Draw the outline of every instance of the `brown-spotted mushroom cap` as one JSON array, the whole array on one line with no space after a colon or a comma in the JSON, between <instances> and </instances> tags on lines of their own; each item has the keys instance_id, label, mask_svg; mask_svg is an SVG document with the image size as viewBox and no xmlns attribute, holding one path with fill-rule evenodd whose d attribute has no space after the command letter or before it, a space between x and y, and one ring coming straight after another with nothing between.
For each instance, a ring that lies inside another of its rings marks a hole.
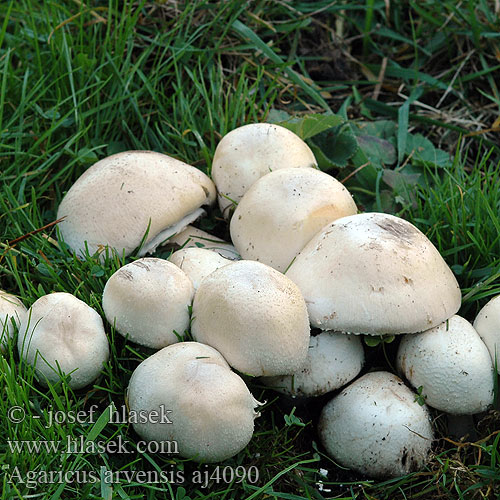
<instances>
[{"instance_id":1,"label":"brown-spotted mushroom cap","mask_svg":"<svg viewBox=\"0 0 500 500\"><path fill-rule=\"evenodd\" d=\"M396 477L417 471L425 465L431 448L433 434L428 409L416 402L416 395L396 376L387 372L371 372L360 378L345 388L326 405L321 413L318 429L321 440L329 455L341 464L371 477Z\"/></svg>"},{"instance_id":2,"label":"brown-spotted mushroom cap","mask_svg":"<svg viewBox=\"0 0 500 500\"><path fill-rule=\"evenodd\" d=\"M4 291L0 290L0 350L4 351L8 343L9 338L13 338L15 329L12 322L13 320L18 329L27 312L26 308L18 298Z\"/></svg>"},{"instance_id":3,"label":"brown-spotted mushroom cap","mask_svg":"<svg viewBox=\"0 0 500 500\"><path fill-rule=\"evenodd\" d=\"M192 281L195 292L203 279L217 269L233 262L233 261L222 256L218 253L210 250L199 248L184 248L173 253L168 260L183 270Z\"/></svg>"},{"instance_id":4,"label":"brown-spotted mushroom cap","mask_svg":"<svg viewBox=\"0 0 500 500\"><path fill-rule=\"evenodd\" d=\"M282 393L292 396L302 396L307 397L318 396L342 387L359 374L364 362L364 354L361 337L337 332L325 331L318 335L311 337L306 361L302 368L292 375L269 377L262 377L261 381L266 385Z\"/></svg>"},{"instance_id":5,"label":"brown-spotted mushroom cap","mask_svg":"<svg viewBox=\"0 0 500 500\"><path fill-rule=\"evenodd\" d=\"M474 327L487 347L489 351L494 364L497 368L498 373L500 374L500 294L489 301L479 312L474 322Z\"/></svg>"},{"instance_id":6,"label":"brown-spotted mushroom cap","mask_svg":"<svg viewBox=\"0 0 500 500\"><path fill-rule=\"evenodd\" d=\"M254 419L259 415L254 409L261 404L255 400L242 379L232 371L220 353L208 346L194 342L183 342L164 348L141 363L132 374L128 390L128 403L131 413L149 415L155 412L162 414L162 407L170 412L164 422L154 422L135 423L134 428L141 437L149 441L165 442L176 442L180 456L207 463L223 461L233 456L243 449L251 439L254 428Z\"/></svg>"},{"instance_id":7,"label":"brown-spotted mushroom cap","mask_svg":"<svg viewBox=\"0 0 500 500\"><path fill-rule=\"evenodd\" d=\"M59 226L64 241L79 255L84 255L86 246L91 254L107 246L122 254L128 255L141 244L141 240L147 235L139 255L152 252L171 235L176 233L205 213L201 207L215 201L215 186L206 175L196 168L163 154L147 151L129 151L110 156L94 164L77 180L64 197L59 207L57 217L64 219Z\"/></svg>"},{"instance_id":8,"label":"brown-spotted mushroom cap","mask_svg":"<svg viewBox=\"0 0 500 500\"><path fill-rule=\"evenodd\" d=\"M142 258L124 266L114 273L107 282L103 292L102 305L108 322L113 325L120 334L139 344L149 347L158 349L177 342L189 326L189 308L192 303L194 292L193 284L188 276L174 264L165 260L154 258Z\"/></svg>"},{"instance_id":9,"label":"brown-spotted mushroom cap","mask_svg":"<svg viewBox=\"0 0 500 500\"><path fill-rule=\"evenodd\" d=\"M284 272L295 257L319 230L340 217L357 214L357 207L347 189L330 175L312 168L284 168L267 174L257 180L245 194L239 203L231 220L230 226L231 238L237 250L244 259L256 260Z\"/></svg>"},{"instance_id":10,"label":"brown-spotted mushroom cap","mask_svg":"<svg viewBox=\"0 0 500 500\"><path fill-rule=\"evenodd\" d=\"M109 356L109 347L102 320L98 313L84 302L69 293L59 292L40 297L31 307L21 323L18 340L18 349L21 358L34 367L39 374L41 383L57 383L60 379L60 372L71 377L67 385L74 389L79 389L92 383L99 375Z\"/></svg>"},{"instance_id":11,"label":"brown-spotted mushroom cap","mask_svg":"<svg viewBox=\"0 0 500 500\"><path fill-rule=\"evenodd\" d=\"M427 331L414 335L404 336L401 341L397 357L398 368L415 388L422 387L422 395L428 405L445 412L456 415L474 414L485 410L493 403L494 379L494 368L487 348L471 324L462 317L456 315L443 323Z\"/></svg>"},{"instance_id":12,"label":"brown-spotted mushroom cap","mask_svg":"<svg viewBox=\"0 0 500 500\"><path fill-rule=\"evenodd\" d=\"M211 175L217 187L219 206L225 218L230 217L230 209L234 202L238 204L242 197L255 181L269 172L288 167L316 167L317 163L313 153L304 141L288 129L277 125L265 123L256 123L243 126L233 130L224 136L217 146L213 160Z\"/></svg>"},{"instance_id":13,"label":"brown-spotted mushroom cap","mask_svg":"<svg viewBox=\"0 0 500 500\"><path fill-rule=\"evenodd\" d=\"M415 333L426 330L441 323L452 316L458 311L461 301L461 292L454 275L430 240L412 224L395 216L379 213L367 213L341 218L322 229L303 249L287 271L287 276L299 286L306 301L312 325L319 328L345 332L377 335L388 334Z\"/></svg>"},{"instance_id":14,"label":"brown-spotted mushroom cap","mask_svg":"<svg viewBox=\"0 0 500 500\"><path fill-rule=\"evenodd\" d=\"M244 373L256 376L266 376L291 374L300 369L306 358L309 343L310 331L306 305L297 286L287 277L270 267L258 262L241 260L217 269L202 281L195 295L193 306L193 319L191 331L197 341L210 345L219 351L232 367Z\"/></svg>"},{"instance_id":15,"label":"brown-spotted mushroom cap","mask_svg":"<svg viewBox=\"0 0 500 500\"><path fill-rule=\"evenodd\" d=\"M217 237L195 227L189 225L182 231L168 239L168 245L176 245L182 248L201 248L213 251L228 259L235 260L240 259L240 256L234 246Z\"/></svg>"}]
</instances>

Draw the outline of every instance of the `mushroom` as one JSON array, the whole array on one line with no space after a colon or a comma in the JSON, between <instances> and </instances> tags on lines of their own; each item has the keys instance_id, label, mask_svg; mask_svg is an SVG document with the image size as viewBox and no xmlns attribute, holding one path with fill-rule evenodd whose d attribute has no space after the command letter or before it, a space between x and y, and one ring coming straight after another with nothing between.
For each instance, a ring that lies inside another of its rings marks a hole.
<instances>
[{"instance_id":1,"label":"mushroom","mask_svg":"<svg viewBox=\"0 0 500 500\"><path fill-rule=\"evenodd\" d=\"M310 331L306 305L297 286L287 277L270 267L258 262L241 260L220 268L213 272L202 281L195 295L193 306L193 318L191 332L195 340L210 345L219 351L232 367L243 373L255 376L289 375L300 369L306 358L309 344Z\"/></svg>"},{"instance_id":2,"label":"mushroom","mask_svg":"<svg viewBox=\"0 0 500 500\"><path fill-rule=\"evenodd\" d=\"M232 244L228 243L223 240L195 227L188 225L185 229L176 235L172 236L168 241L168 244L177 245L183 249L192 248L201 248L214 251L226 258L233 260L238 260L240 257L236 249Z\"/></svg>"},{"instance_id":3,"label":"mushroom","mask_svg":"<svg viewBox=\"0 0 500 500\"><path fill-rule=\"evenodd\" d=\"M99 375L109 356L109 347L102 320L98 313L84 302L69 293L57 292L40 297L31 307L21 322L18 340L18 350L21 358L36 369L42 384L46 385L58 382L62 374L71 375L67 385L76 390L92 383Z\"/></svg>"},{"instance_id":4,"label":"mushroom","mask_svg":"<svg viewBox=\"0 0 500 500\"><path fill-rule=\"evenodd\" d=\"M107 319L121 335L129 337L132 341L145 346L158 349L169 345L178 342L181 335L188 329L190 320L189 309L192 303L194 292L193 284L188 276L174 264L165 260L154 258L142 258L124 266L114 273L107 282L103 291L102 304Z\"/></svg>"},{"instance_id":5,"label":"mushroom","mask_svg":"<svg viewBox=\"0 0 500 500\"><path fill-rule=\"evenodd\" d=\"M461 292L455 277L437 250L424 234L407 221L391 215L378 213L367 213L340 218L322 229L301 251L287 272L287 276L298 285L306 301L312 325L319 328L352 333L377 335L390 334L413 333L426 330L443 322L458 311L461 301Z\"/></svg>"},{"instance_id":6,"label":"mushroom","mask_svg":"<svg viewBox=\"0 0 500 500\"><path fill-rule=\"evenodd\" d=\"M198 169L163 154L147 151L129 151L110 156L91 166L74 184L63 199L59 207L57 217L65 219L59 224L62 238L79 256L83 256L87 248L91 255L107 246L120 254L129 255L143 243L138 256L151 253L170 236L180 231L203 214L202 205L211 204L215 199L215 187L210 179Z\"/></svg>"},{"instance_id":7,"label":"mushroom","mask_svg":"<svg viewBox=\"0 0 500 500\"><path fill-rule=\"evenodd\" d=\"M168 260L183 270L192 281L195 291L198 289L199 285L204 278L217 269L233 262L233 261L222 256L216 252L210 250L199 248L184 248L173 253Z\"/></svg>"},{"instance_id":8,"label":"mushroom","mask_svg":"<svg viewBox=\"0 0 500 500\"><path fill-rule=\"evenodd\" d=\"M489 301L479 312L474 322L474 327L481 338L487 347L490 353L493 362L496 367L498 373L500 374L500 294Z\"/></svg>"},{"instance_id":9,"label":"mushroom","mask_svg":"<svg viewBox=\"0 0 500 500\"><path fill-rule=\"evenodd\" d=\"M230 223L231 238L237 250L244 259L260 261L280 271L284 272L295 257L319 230L340 217L357 214L357 207L347 189L330 175L312 168L284 168L267 174L257 180L243 196L236 209Z\"/></svg>"},{"instance_id":10,"label":"mushroom","mask_svg":"<svg viewBox=\"0 0 500 500\"><path fill-rule=\"evenodd\" d=\"M13 338L15 329L14 323L18 329L27 312L26 308L18 298L4 291L0 290L0 350L4 352L6 350L9 340Z\"/></svg>"},{"instance_id":11,"label":"mushroom","mask_svg":"<svg viewBox=\"0 0 500 500\"><path fill-rule=\"evenodd\" d=\"M326 331L311 337L306 361L300 370L291 375L260 378L264 384L284 394L292 396L303 396L307 397L318 396L342 387L358 375L364 363L364 354L361 337L330 331Z\"/></svg>"},{"instance_id":12,"label":"mushroom","mask_svg":"<svg viewBox=\"0 0 500 500\"><path fill-rule=\"evenodd\" d=\"M416 389L422 386L421 393L428 405L439 410L456 415L474 414L485 410L493 403L494 379L494 370L488 350L471 324L462 317L456 315L438 326L421 333L402 337L397 356L398 369Z\"/></svg>"},{"instance_id":13,"label":"mushroom","mask_svg":"<svg viewBox=\"0 0 500 500\"><path fill-rule=\"evenodd\" d=\"M138 415L165 415L163 422L149 421L133 423L135 431L145 440L170 445L182 456L201 462L211 463L225 460L235 455L247 445L253 435L254 420L259 414L253 409L261 404L254 399L242 379L232 371L220 353L208 346L194 342L182 342L162 349L141 363L132 374L128 389L128 404L131 419Z\"/></svg>"},{"instance_id":14,"label":"mushroom","mask_svg":"<svg viewBox=\"0 0 500 500\"><path fill-rule=\"evenodd\" d=\"M218 200L221 211L226 219L230 217L230 210L234 203L238 203L254 182L264 175L272 171L287 167L316 167L317 163L313 153L304 141L288 129L277 125L265 123L256 123L243 126L233 130L224 136L217 146L213 160L211 174L218 191Z\"/></svg>"},{"instance_id":15,"label":"mushroom","mask_svg":"<svg viewBox=\"0 0 500 500\"><path fill-rule=\"evenodd\" d=\"M426 463L430 450L433 436L428 409L416 401L416 396L399 378L388 372L381 371L368 373L345 388L325 406L321 414L318 429L319 436L328 454L341 464L371 477L397 477L421 469Z\"/></svg>"}]
</instances>

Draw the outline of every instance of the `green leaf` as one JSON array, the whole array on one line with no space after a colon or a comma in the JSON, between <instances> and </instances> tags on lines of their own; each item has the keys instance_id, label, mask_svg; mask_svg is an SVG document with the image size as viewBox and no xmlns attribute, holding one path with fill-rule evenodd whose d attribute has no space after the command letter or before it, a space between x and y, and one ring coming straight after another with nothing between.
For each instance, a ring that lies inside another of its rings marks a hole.
<instances>
[{"instance_id":1,"label":"green leaf","mask_svg":"<svg viewBox=\"0 0 500 500\"><path fill-rule=\"evenodd\" d=\"M49 269L48 265L42 262L37 265L37 270L44 276L48 277L52 276L51 270Z\"/></svg>"},{"instance_id":2,"label":"green leaf","mask_svg":"<svg viewBox=\"0 0 500 500\"><path fill-rule=\"evenodd\" d=\"M368 335L364 335L364 341L367 346L371 347L375 347L383 343L391 343L395 340L395 335L373 335L375 336Z\"/></svg>"},{"instance_id":3,"label":"green leaf","mask_svg":"<svg viewBox=\"0 0 500 500\"><path fill-rule=\"evenodd\" d=\"M380 336L371 336L365 335L364 337L364 341L367 346L371 347L375 347L379 345L382 341L382 337Z\"/></svg>"},{"instance_id":4,"label":"green leaf","mask_svg":"<svg viewBox=\"0 0 500 500\"><path fill-rule=\"evenodd\" d=\"M117 153L122 152L127 150L127 146L124 142L120 141L112 141L107 145L106 152L107 150L107 155L112 155Z\"/></svg>"},{"instance_id":5,"label":"green leaf","mask_svg":"<svg viewBox=\"0 0 500 500\"><path fill-rule=\"evenodd\" d=\"M430 141L420 134L414 134L416 135L408 134L405 153L412 156L412 163L422 164L424 163L441 167L450 166L451 160L448 153L435 147Z\"/></svg>"},{"instance_id":6,"label":"green leaf","mask_svg":"<svg viewBox=\"0 0 500 500\"><path fill-rule=\"evenodd\" d=\"M104 276L105 272L103 268L97 265L93 265L91 269L91 275L95 277L100 277Z\"/></svg>"},{"instance_id":7,"label":"green leaf","mask_svg":"<svg viewBox=\"0 0 500 500\"><path fill-rule=\"evenodd\" d=\"M419 386L416 391L415 397L414 400L416 402L421 406L425 405L425 401L426 397L423 393L423 386Z\"/></svg>"},{"instance_id":8,"label":"green leaf","mask_svg":"<svg viewBox=\"0 0 500 500\"><path fill-rule=\"evenodd\" d=\"M302 139L305 140L309 139L321 133L344 123L344 121L340 116L336 115L313 114L311 115L306 115L300 118L291 118L278 124L292 131Z\"/></svg>"},{"instance_id":9,"label":"green leaf","mask_svg":"<svg viewBox=\"0 0 500 500\"><path fill-rule=\"evenodd\" d=\"M394 121L390 120L377 120L375 121L370 121L352 122L353 130L356 135L366 135L375 136L384 139L394 139L396 135L396 125Z\"/></svg>"},{"instance_id":10,"label":"green leaf","mask_svg":"<svg viewBox=\"0 0 500 500\"><path fill-rule=\"evenodd\" d=\"M423 87L415 87L412 91L409 97L399 109L398 112L398 127L397 136L398 158L398 164L403 163L404 156L409 135L408 132L409 116L410 104L418 99L423 94Z\"/></svg>"},{"instance_id":11,"label":"green leaf","mask_svg":"<svg viewBox=\"0 0 500 500\"><path fill-rule=\"evenodd\" d=\"M110 483L110 478L112 477L105 465L100 467L101 491L101 496L103 500L112 500L113 496L113 490L112 483Z\"/></svg>"},{"instance_id":12,"label":"green leaf","mask_svg":"<svg viewBox=\"0 0 500 500\"><path fill-rule=\"evenodd\" d=\"M371 135L358 135L357 137L358 145L364 152L370 162L379 165L393 165L396 161L396 151L393 145L387 140Z\"/></svg>"},{"instance_id":13,"label":"green leaf","mask_svg":"<svg viewBox=\"0 0 500 500\"><path fill-rule=\"evenodd\" d=\"M88 433L86 437L86 442L90 441L94 441L101 433L107 425L111 419L112 414L117 410L112 402L102 413L92 427Z\"/></svg>"},{"instance_id":14,"label":"green leaf","mask_svg":"<svg viewBox=\"0 0 500 500\"><path fill-rule=\"evenodd\" d=\"M294 426L305 427L306 424L303 423L299 417L295 416L294 412L295 414L296 407L293 407L293 408L289 415L284 415L284 419L287 426Z\"/></svg>"},{"instance_id":15,"label":"green leaf","mask_svg":"<svg viewBox=\"0 0 500 500\"><path fill-rule=\"evenodd\" d=\"M89 58L87 54L80 52L75 56L74 61L75 65L78 69L78 67L88 70L91 69L95 66L96 62L96 58Z\"/></svg>"},{"instance_id":16,"label":"green leaf","mask_svg":"<svg viewBox=\"0 0 500 500\"><path fill-rule=\"evenodd\" d=\"M404 192L408 190L413 188L418 182L422 174L416 173L407 173L402 171L396 170L384 169L383 177L382 178L385 183L398 193Z\"/></svg>"},{"instance_id":17,"label":"green leaf","mask_svg":"<svg viewBox=\"0 0 500 500\"><path fill-rule=\"evenodd\" d=\"M309 144L318 161L319 167L324 170L334 167L345 167L349 159L355 154L358 149L358 143L354 134L349 124L344 123L336 127L327 130L315 136L313 141L311 140Z\"/></svg>"},{"instance_id":18,"label":"green leaf","mask_svg":"<svg viewBox=\"0 0 500 500\"><path fill-rule=\"evenodd\" d=\"M92 164L98 161L98 157L96 153L94 151L87 147L82 147L78 152L76 155L77 158L80 164Z\"/></svg>"},{"instance_id":19,"label":"green leaf","mask_svg":"<svg viewBox=\"0 0 500 500\"><path fill-rule=\"evenodd\" d=\"M266 122L270 123L281 124L281 122L289 121L292 117L290 114L283 110L279 110L275 108L271 109L267 116Z\"/></svg>"},{"instance_id":20,"label":"green leaf","mask_svg":"<svg viewBox=\"0 0 500 500\"><path fill-rule=\"evenodd\" d=\"M300 117L291 117L285 112L273 110L268 116L268 122L276 123L290 130L308 143L318 162L319 167L326 170L335 166L340 167L346 166L347 160L353 156L358 148L357 140L349 124L340 115L320 114L313 114ZM288 117L284 122L280 119Z\"/></svg>"}]
</instances>

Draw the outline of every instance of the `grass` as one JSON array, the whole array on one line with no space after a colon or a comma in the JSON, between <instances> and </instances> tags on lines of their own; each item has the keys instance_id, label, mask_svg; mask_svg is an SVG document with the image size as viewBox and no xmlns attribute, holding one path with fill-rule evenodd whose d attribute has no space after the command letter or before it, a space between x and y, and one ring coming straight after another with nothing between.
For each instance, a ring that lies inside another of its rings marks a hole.
<instances>
[{"instance_id":1,"label":"grass","mask_svg":"<svg viewBox=\"0 0 500 500\"><path fill-rule=\"evenodd\" d=\"M463 315L472 320L481 306L500 291L500 154L499 141L500 21L498 1L443 1L289 2L257 0L248 8L245 2L168 1L152 3L110 0L93 2L20 0L0 3L0 288L17 294L28 307L40 296L55 291L70 291L102 314L101 295L106 280L124 261L115 257L102 262L95 258L77 259L57 240L57 229L51 225L64 192L97 159L127 149L150 149L170 154L209 172L215 145L226 132L242 124L266 120L273 110L300 116L312 113L337 112L353 126L382 119L394 125L394 132L376 131L393 147L394 161L359 158L359 151L341 167L332 164L328 170L351 189L359 206L367 210L386 210L410 220L430 237L457 275L464 294ZM0 415L6 416L9 408L21 405L28 417L16 426L1 418L0 466L3 498L102 498L229 499L256 498L295 499L494 498L500 494L499 439L500 418L498 408L476 418L477 440L449 442L444 415L433 412L439 436L430 463L423 471L389 481L375 481L338 467L323 452L314 430L319 410L330 395L307 404L278 398L254 381L248 381L256 398L267 401L249 447L221 467L256 466L260 475L258 481L221 480L221 469L157 454L10 452L6 440L62 440L81 437L88 441L116 440L119 435L133 447L137 437L127 425L109 423L108 405L121 406L132 370L152 352L125 341L108 326L112 349L110 361L93 387L75 393L64 384L44 390L29 367L19 361L15 345L0 360ZM138 476L111 483L106 471L165 471L190 477L197 470L207 471L208 487L186 481L180 485L142 481ZM45 429L49 410L87 410L95 403L101 416L95 423L68 423ZM94 473L95 482L66 480L28 487L25 481L30 470L42 483L44 470ZM379 366L393 358L397 341L367 349L368 361ZM203 228L227 238L227 230L215 208L203 222ZM440 149L448 154L445 162L432 161ZM17 466L22 480L7 482ZM329 470L325 479L319 469Z\"/></svg>"}]
</instances>

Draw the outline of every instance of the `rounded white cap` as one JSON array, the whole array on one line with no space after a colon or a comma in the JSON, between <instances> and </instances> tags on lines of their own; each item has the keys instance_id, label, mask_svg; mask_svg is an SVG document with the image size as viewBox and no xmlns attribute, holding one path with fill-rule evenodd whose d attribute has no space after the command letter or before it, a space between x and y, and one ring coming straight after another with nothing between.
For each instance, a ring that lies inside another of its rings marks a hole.
<instances>
[{"instance_id":1,"label":"rounded white cap","mask_svg":"<svg viewBox=\"0 0 500 500\"><path fill-rule=\"evenodd\" d=\"M195 292L203 279L217 269L233 262L232 260L225 258L218 253L210 250L199 248L184 248L173 253L168 260L183 270L192 281Z\"/></svg>"},{"instance_id":2,"label":"rounded white cap","mask_svg":"<svg viewBox=\"0 0 500 500\"><path fill-rule=\"evenodd\" d=\"M422 387L422 393L428 405L451 414L474 414L485 410L493 403L494 377L494 370L488 350L471 324L462 317L456 315L440 325L429 330L415 335L404 336L399 347L397 358L398 368L415 388Z\"/></svg>"},{"instance_id":3,"label":"rounded white cap","mask_svg":"<svg viewBox=\"0 0 500 500\"><path fill-rule=\"evenodd\" d=\"M453 273L429 239L414 226L401 218L381 213L366 213L342 218L328 225L305 246L287 271L287 276L299 286L306 301L312 325L321 329L374 335L412 333L426 330L443 322L458 311L461 301L461 292Z\"/></svg>"},{"instance_id":4,"label":"rounded white cap","mask_svg":"<svg viewBox=\"0 0 500 500\"><path fill-rule=\"evenodd\" d=\"M233 202L238 203L251 185L261 177L269 172L288 167L316 167L317 163L313 153L304 141L288 129L274 124L262 123L256 123L243 126L233 130L224 136L217 146L213 160L211 174L217 188L219 206L225 218L229 218Z\"/></svg>"},{"instance_id":5,"label":"rounded white cap","mask_svg":"<svg viewBox=\"0 0 500 500\"><path fill-rule=\"evenodd\" d=\"M60 381L60 372L71 377L67 384L74 389L79 389L92 383L99 375L109 356L109 346L101 318L97 312L85 303L69 293L58 292L43 296L36 301L22 320L19 331L18 346L20 357L35 368L41 376L40 380L45 386L46 378L50 384Z\"/></svg>"},{"instance_id":6,"label":"rounded white cap","mask_svg":"<svg viewBox=\"0 0 500 500\"><path fill-rule=\"evenodd\" d=\"M232 367L244 373L256 376L291 374L298 370L305 361L308 349L310 331L306 305L297 286L285 276L269 266L253 261L236 261L213 272L202 281L195 295L193 306L193 319L191 329L193 336L197 341L210 345L219 351Z\"/></svg>"},{"instance_id":7,"label":"rounded white cap","mask_svg":"<svg viewBox=\"0 0 500 500\"><path fill-rule=\"evenodd\" d=\"M13 320L18 329L27 312L26 308L18 298L4 291L0 290L0 350L5 352L8 342L8 338L12 339L14 335L14 327L12 321Z\"/></svg>"},{"instance_id":8,"label":"rounded white cap","mask_svg":"<svg viewBox=\"0 0 500 500\"><path fill-rule=\"evenodd\" d=\"M357 213L357 207L347 189L330 175L312 168L284 168L267 174L256 181L239 202L230 223L231 238L237 250L244 259L260 261L280 271L284 272L295 257L302 249L323 227L339 218Z\"/></svg>"},{"instance_id":9,"label":"rounded white cap","mask_svg":"<svg viewBox=\"0 0 500 500\"><path fill-rule=\"evenodd\" d=\"M118 332L132 341L145 346L158 349L177 342L189 327L189 308L192 303L194 292L193 284L187 275L174 264L165 260L154 258L142 258L124 266L114 273L107 282L103 291L102 304L108 322L115 327Z\"/></svg>"},{"instance_id":10,"label":"rounded white cap","mask_svg":"<svg viewBox=\"0 0 500 500\"><path fill-rule=\"evenodd\" d=\"M497 370L500 375L500 294L489 301L479 312L474 322L474 327L489 350L492 360L497 369Z\"/></svg>"},{"instance_id":11,"label":"rounded white cap","mask_svg":"<svg viewBox=\"0 0 500 500\"><path fill-rule=\"evenodd\" d=\"M202 205L211 204L215 199L215 186L209 178L198 169L166 155L149 151L129 151L110 156L94 164L77 180L64 197L59 207L57 217L66 217L59 225L63 240L80 256L84 254L87 245L90 255L107 246L121 254L128 255L139 246L147 232L140 256L152 251L171 235L180 231L203 214Z\"/></svg>"},{"instance_id":12,"label":"rounded white cap","mask_svg":"<svg viewBox=\"0 0 500 500\"><path fill-rule=\"evenodd\" d=\"M251 439L254 428L254 419L259 415L254 409L260 404L254 399L242 379L232 371L222 356L214 348L194 342L183 342L164 348L142 362L133 372L128 389L128 404L132 421L134 415L151 415L153 411L160 415L167 415L163 422L154 423L150 421L134 424L134 428L141 437L149 441L177 443L179 455L201 462L216 462L225 460L235 455L245 447Z\"/></svg>"},{"instance_id":13,"label":"rounded white cap","mask_svg":"<svg viewBox=\"0 0 500 500\"><path fill-rule=\"evenodd\" d=\"M269 377L264 377L260 380L266 385L284 394L292 396L303 396L307 397L318 396L342 387L352 380L360 372L364 362L364 351L360 337L337 332L325 331L311 338L306 361L302 368L292 375Z\"/></svg>"},{"instance_id":14,"label":"rounded white cap","mask_svg":"<svg viewBox=\"0 0 500 500\"><path fill-rule=\"evenodd\" d=\"M351 384L326 405L321 414L318 430L321 440L330 456L344 466L351 468L371 477L398 477L421 469L426 463L433 439L433 435L428 410L415 401L416 395L397 377L387 372L373 372L365 375Z\"/></svg>"},{"instance_id":15,"label":"rounded white cap","mask_svg":"<svg viewBox=\"0 0 500 500\"><path fill-rule=\"evenodd\" d=\"M213 251L226 258L233 260L238 260L240 257L236 249L232 244L228 243L221 239L195 227L189 225L182 231L168 239L168 244L177 245L184 249L191 248L200 248Z\"/></svg>"}]
</instances>

